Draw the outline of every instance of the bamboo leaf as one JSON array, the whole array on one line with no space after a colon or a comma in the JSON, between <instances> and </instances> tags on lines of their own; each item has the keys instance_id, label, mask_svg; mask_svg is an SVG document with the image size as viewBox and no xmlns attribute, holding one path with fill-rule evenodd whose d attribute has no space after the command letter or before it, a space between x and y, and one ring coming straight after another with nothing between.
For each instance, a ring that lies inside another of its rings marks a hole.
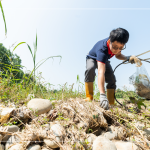
<instances>
[{"instance_id":1,"label":"bamboo leaf","mask_svg":"<svg viewBox=\"0 0 150 150\"><path fill-rule=\"evenodd\" d=\"M7 33L7 28L6 24L5 17L2 5L1 0L0 1L0 6L3 18L5 26L5 36Z\"/></svg>"}]
</instances>

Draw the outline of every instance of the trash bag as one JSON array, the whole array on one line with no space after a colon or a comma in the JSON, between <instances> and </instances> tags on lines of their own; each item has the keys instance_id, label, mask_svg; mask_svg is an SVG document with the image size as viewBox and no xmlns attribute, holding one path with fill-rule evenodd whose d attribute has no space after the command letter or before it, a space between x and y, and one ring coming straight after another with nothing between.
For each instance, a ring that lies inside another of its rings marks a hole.
<instances>
[{"instance_id":1,"label":"trash bag","mask_svg":"<svg viewBox=\"0 0 150 150\"><path fill-rule=\"evenodd\" d=\"M136 71L133 75L129 77L129 81L131 85L132 83L133 87L134 85L135 91L137 94L137 95L146 99L150 99L150 78L143 64L141 67L137 67Z\"/></svg>"}]
</instances>

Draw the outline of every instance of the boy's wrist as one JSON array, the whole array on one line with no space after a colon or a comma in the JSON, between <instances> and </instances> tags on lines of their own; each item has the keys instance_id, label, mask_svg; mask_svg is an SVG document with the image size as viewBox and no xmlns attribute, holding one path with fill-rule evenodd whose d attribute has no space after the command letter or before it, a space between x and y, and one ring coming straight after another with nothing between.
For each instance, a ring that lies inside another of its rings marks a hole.
<instances>
[{"instance_id":1,"label":"boy's wrist","mask_svg":"<svg viewBox=\"0 0 150 150\"><path fill-rule=\"evenodd\" d=\"M126 60L128 60L128 62L131 56L130 54L130 56L126 56L125 59Z\"/></svg>"}]
</instances>

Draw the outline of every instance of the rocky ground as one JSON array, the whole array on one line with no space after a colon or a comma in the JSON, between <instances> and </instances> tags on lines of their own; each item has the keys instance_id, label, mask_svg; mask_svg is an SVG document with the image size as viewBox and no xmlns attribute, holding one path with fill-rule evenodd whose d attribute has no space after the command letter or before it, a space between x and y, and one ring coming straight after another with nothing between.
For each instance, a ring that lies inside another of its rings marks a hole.
<instances>
[{"instance_id":1,"label":"rocky ground","mask_svg":"<svg viewBox=\"0 0 150 150\"><path fill-rule=\"evenodd\" d=\"M0 131L0 150L53 150L51 149L60 150L126 150L144 150L149 149L150 139L150 114L148 109L143 108L135 113L131 113L118 105L112 106L111 105L109 110L105 110L99 107L99 102L94 101L90 102L84 102L83 99L75 98L77 99L59 100L58 101L54 100L52 101L44 99L32 99L28 101L26 105L20 102L20 103L17 107L12 103L0 105L1 114L0 119L1 124ZM128 103L126 107L130 107L132 104Z\"/></svg>"}]
</instances>

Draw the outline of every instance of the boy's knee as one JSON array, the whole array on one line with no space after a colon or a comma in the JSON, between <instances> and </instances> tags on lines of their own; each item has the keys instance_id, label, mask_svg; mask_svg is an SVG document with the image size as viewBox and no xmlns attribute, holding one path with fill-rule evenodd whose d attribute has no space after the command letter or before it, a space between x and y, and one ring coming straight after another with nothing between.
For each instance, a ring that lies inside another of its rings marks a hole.
<instances>
[{"instance_id":1,"label":"boy's knee","mask_svg":"<svg viewBox=\"0 0 150 150\"><path fill-rule=\"evenodd\" d=\"M107 84L106 88L109 89L116 89L116 82L111 82Z\"/></svg>"},{"instance_id":2,"label":"boy's knee","mask_svg":"<svg viewBox=\"0 0 150 150\"><path fill-rule=\"evenodd\" d=\"M93 67L89 68L91 67L87 68L87 70L85 72L85 82L94 82L95 77L96 73L95 75L95 69Z\"/></svg>"}]
</instances>

